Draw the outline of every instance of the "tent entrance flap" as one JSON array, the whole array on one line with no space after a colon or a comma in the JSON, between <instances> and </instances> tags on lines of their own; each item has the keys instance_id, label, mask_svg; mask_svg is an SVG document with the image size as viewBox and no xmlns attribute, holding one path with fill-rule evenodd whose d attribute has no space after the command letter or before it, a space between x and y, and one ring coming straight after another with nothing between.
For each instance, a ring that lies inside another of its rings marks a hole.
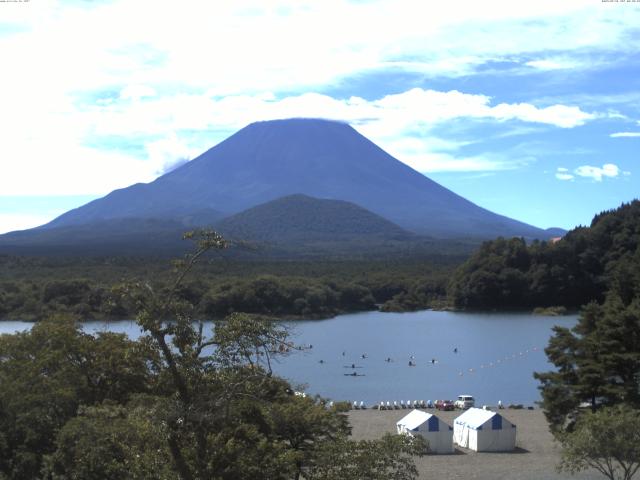
<instances>
[{"instance_id":1,"label":"tent entrance flap","mask_svg":"<svg viewBox=\"0 0 640 480\"><path fill-rule=\"evenodd\" d=\"M439 430L439 419L434 415L429 418L428 423L428 431L431 432L438 432Z\"/></svg>"},{"instance_id":2,"label":"tent entrance flap","mask_svg":"<svg viewBox=\"0 0 640 480\"><path fill-rule=\"evenodd\" d=\"M497 414L492 417L492 429L495 430L501 430L502 428L502 417L499 415Z\"/></svg>"}]
</instances>

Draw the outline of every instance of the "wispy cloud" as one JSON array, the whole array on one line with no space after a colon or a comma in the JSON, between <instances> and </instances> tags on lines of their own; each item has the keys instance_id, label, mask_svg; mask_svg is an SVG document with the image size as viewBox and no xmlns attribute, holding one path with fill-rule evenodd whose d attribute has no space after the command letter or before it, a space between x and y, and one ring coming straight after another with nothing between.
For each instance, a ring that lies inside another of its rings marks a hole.
<instances>
[{"instance_id":1,"label":"wispy cloud","mask_svg":"<svg viewBox=\"0 0 640 480\"><path fill-rule=\"evenodd\" d=\"M610 137L615 138L634 137L640 137L640 132L616 132L618 133L613 133L609 135Z\"/></svg>"},{"instance_id":2,"label":"wispy cloud","mask_svg":"<svg viewBox=\"0 0 640 480\"><path fill-rule=\"evenodd\" d=\"M555 177L559 180L565 181L574 179L574 175L571 174L567 168L562 167L558 167L555 174Z\"/></svg>"}]
</instances>

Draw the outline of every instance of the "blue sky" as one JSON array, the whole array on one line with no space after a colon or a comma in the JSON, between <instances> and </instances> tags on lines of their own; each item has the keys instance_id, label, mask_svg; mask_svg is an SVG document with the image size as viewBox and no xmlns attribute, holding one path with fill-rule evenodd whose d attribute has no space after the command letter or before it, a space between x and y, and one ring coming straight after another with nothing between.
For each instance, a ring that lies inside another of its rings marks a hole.
<instances>
[{"instance_id":1,"label":"blue sky","mask_svg":"<svg viewBox=\"0 0 640 480\"><path fill-rule=\"evenodd\" d=\"M0 159L0 232L37 226L74 207L136 182L149 182L178 163L190 160L252 121L292 117L320 117L346 121L398 159L480 206L537 226L570 228L589 223L594 214L640 197L640 2L604 2L597 0L476 1L441 2L374 0L183 1L169 2L140 0L101 2L33 0L25 3L0 2L0 57L3 65L0 80Z\"/></svg>"}]
</instances>

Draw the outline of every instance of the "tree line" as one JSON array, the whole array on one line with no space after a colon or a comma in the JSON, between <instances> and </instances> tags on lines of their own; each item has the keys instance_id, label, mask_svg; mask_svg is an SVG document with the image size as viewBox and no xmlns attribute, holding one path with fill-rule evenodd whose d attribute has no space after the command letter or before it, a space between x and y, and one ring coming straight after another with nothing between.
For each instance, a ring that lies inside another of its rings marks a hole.
<instances>
[{"instance_id":1,"label":"tree line","mask_svg":"<svg viewBox=\"0 0 640 480\"><path fill-rule=\"evenodd\" d=\"M589 227L578 227L556 242L535 241L530 244L519 238L506 239L501 238L485 243L463 264L457 269L448 288L448 295L451 302L456 308L479 309L532 308L537 307L560 306L576 309L592 301L602 303L608 290L615 288L626 303L637 293L634 289L640 275L640 255L637 250L640 237L640 201L633 201L618 208L595 216Z\"/></svg>"},{"instance_id":2,"label":"tree line","mask_svg":"<svg viewBox=\"0 0 640 480\"><path fill-rule=\"evenodd\" d=\"M556 327L545 351L555 370L534 374L539 381L544 411L553 433L563 447L561 470L573 473L589 468L595 469L611 480L619 479L630 480L640 468L640 202L634 201L615 210L595 216L590 228L577 229L556 245L545 246L549 255L569 254L574 256L557 258L561 265L580 266L585 271L570 273L568 290L575 293L574 302L587 304L582 308L577 324L572 328ZM585 289L586 294L579 295L572 280Z\"/></svg>"},{"instance_id":3,"label":"tree line","mask_svg":"<svg viewBox=\"0 0 640 480\"><path fill-rule=\"evenodd\" d=\"M386 311L416 310L445 304L448 278L457 263L447 259L442 265L424 261L413 265L401 262L338 262L327 265L320 262L271 262L256 264L241 261L223 262L224 268L214 262L197 266L197 278L184 282L177 293L194 305L200 318L212 319L221 318L233 312L241 312L277 316L283 318L322 318L334 316L341 313L371 310L379 307ZM172 272L158 267L160 260L132 261L130 270L125 272L125 267L88 264L50 266L46 263L34 262L15 266L15 263L29 261L22 258L14 260L14 268L8 269L9 260L5 259L6 276L0 273L0 319L37 320L59 313L76 315L84 319L131 319L136 314L120 295L118 286L124 282L145 278L158 290L168 289Z\"/></svg>"}]
</instances>

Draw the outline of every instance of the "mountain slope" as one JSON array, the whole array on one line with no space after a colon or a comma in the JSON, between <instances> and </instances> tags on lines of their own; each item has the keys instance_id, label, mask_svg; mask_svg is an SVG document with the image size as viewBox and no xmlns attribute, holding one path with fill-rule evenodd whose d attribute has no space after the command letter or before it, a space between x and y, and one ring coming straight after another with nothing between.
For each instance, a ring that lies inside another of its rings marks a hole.
<instances>
[{"instance_id":1,"label":"mountain slope","mask_svg":"<svg viewBox=\"0 0 640 480\"><path fill-rule=\"evenodd\" d=\"M212 216L229 215L284 196L300 193L317 198L345 200L354 203L414 232L443 238L464 237L494 238L499 235L547 238L548 234L542 230L481 208L441 186L392 157L345 123L314 119L290 119L254 123L246 127L192 161L148 184L139 184L115 191L103 198L66 213L41 228L50 228L83 224L115 218L167 218L178 219L206 209L216 213Z\"/></svg>"},{"instance_id":2,"label":"mountain slope","mask_svg":"<svg viewBox=\"0 0 640 480\"><path fill-rule=\"evenodd\" d=\"M181 239L184 232L190 229L188 225L177 221L139 218L116 218L75 225L68 225L51 228L42 228L11 232L0 236L0 254L57 255L117 255L121 256L134 255L172 255L183 252L187 246Z\"/></svg>"},{"instance_id":3,"label":"mountain slope","mask_svg":"<svg viewBox=\"0 0 640 480\"><path fill-rule=\"evenodd\" d=\"M357 239L409 239L415 237L391 222L352 203L339 200L322 200L299 194L284 197L262 204L226 218L216 224L216 230L229 237L284 244L291 243L322 241L334 241Z\"/></svg>"}]
</instances>

